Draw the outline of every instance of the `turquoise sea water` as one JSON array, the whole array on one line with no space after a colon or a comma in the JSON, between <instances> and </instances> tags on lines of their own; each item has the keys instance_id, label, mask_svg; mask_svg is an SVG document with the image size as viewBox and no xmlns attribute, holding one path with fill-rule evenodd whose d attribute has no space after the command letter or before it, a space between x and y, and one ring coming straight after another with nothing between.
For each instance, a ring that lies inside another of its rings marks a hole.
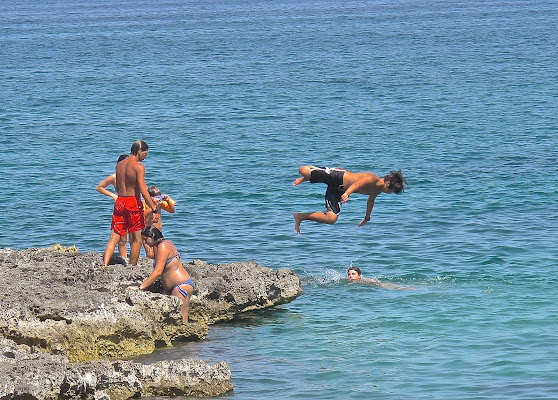
<instances>
[{"instance_id":1,"label":"turquoise sea water","mask_svg":"<svg viewBox=\"0 0 558 400\"><path fill-rule=\"evenodd\" d=\"M21 249L60 243L86 251L102 252L109 234L112 201L94 191L96 184L113 171L116 158L140 138L151 147L146 164L148 184L155 184L178 201L176 215L163 215L166 236L174 241L187 259L197 258L213 263L254 259L264 266L293 268L303 279L304 294L292 303L233 323L212 327L208 340L165 350L145 360L198 357L211 363L224 360L232 367L234 390L226 399L554 399L558 397L557 227L558 223L558 1L336 1L330 0L222 1L58 0L21 2L0 1L0 167L2 188L0 246ZM353 195L333 227L303 222L301 235L295 234L291 212L323 210L324 185L291 186L300 164L337 166L380 174L401 168L410 185L404 194L378 196L370 223L359 229L367 198ZM361 268L365 276L415 288L403 291L346 283L343 278L350 263Z\"/></svg>"}]
</instances>

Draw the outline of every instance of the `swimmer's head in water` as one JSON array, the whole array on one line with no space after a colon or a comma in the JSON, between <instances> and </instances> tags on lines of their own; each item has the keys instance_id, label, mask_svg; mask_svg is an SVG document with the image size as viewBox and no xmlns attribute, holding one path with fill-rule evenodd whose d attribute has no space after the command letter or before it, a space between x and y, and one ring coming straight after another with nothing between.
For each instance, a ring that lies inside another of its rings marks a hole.
<instances>
[{"instance_id":1,"label":"swimmer's head in water","mask_svg":"<svg viewBox=\"0 0 558 400\"><path fill-rule=\"evenodd\" d=\"M357 267L350 267L347 272L347 278L351 280L356 280L361 279L361 270Z\"/></svg>"}]
</instances>

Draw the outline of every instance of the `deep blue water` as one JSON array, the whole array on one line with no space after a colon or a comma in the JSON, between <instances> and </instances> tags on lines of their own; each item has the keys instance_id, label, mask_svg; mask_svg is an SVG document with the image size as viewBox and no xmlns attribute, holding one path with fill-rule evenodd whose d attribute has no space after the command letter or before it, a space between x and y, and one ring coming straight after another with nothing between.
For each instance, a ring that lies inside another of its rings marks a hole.
<instances>
[{"instance_id":1,"label":"deep blue water","mask_svg":"<svg viewBox=\"0 0 558 400\"><path fill-rule=\"evenodd\" d=\"M94 186L114 170L115 161L138 138L150 144L146 180L177 200L178 213L163 216L166 236L175 242L185 256L213 263L254 259L264 266L293 268L303 279L304 294L292 303L233 323L212 327L208 340L166 350L148 359L198 357L210 362L225 360L232 368L235 391L224 398L403 399L554 399L558 397L557 227L558 223L558 1L335 1L331 0L221 1L1 1L0 8L0 164L2 188L0 246L21 249L59 243L86 251L102 252L109 234L112 200L97 193ZM354 171L371 171L381 175L401 167L410 187L401 195L379 195L369 224L359 228L367 198L353 195L333 227L303 221L301 235L294 234L292 211L323 211L323 185L291 186L300 164L339 166ZM415 288L404 292L344 282L343 277L350 263L360 267L366 276Z\"/></svg>"}]
</instances>

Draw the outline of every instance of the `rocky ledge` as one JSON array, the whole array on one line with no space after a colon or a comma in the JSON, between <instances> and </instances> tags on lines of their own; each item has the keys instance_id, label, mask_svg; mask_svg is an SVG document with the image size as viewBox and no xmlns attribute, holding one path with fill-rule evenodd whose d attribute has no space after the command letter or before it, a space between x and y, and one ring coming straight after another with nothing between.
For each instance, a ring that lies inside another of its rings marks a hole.
<instances>
[{"instance_id":1,"label":"rocky ledge","mask_svg":"<svg viewBox=\"0 0 558 400\"><path fill-rule=\"evenodd\" d=\"M190 302L189 323L183 324L179 299L161 294L161 287L156 283L147 292L127 291L127 287L145 279L152 270L151 260L142 257L135 268L117 262L101 271L102 255L97 253L79 253L76 249L54 246L47 249L31 249L20 251L0 249L0 295L3 299L0 320L0 398L53 399L124 399L141 396L174 395L214 396L232 390L230 371L225 361L211 367L200 360L166 361L148 365L118 360L154 351L157 347L168 346L180 341L203 340L208 333L209 325L222 321L233 320L243 312L271 307L293 301L301 292L300 279L293 271L285 269L275 270L263 267L254 262L242 262L213 265L197 260L184 264L196 286Z\"/></svg>"}]
</instances>

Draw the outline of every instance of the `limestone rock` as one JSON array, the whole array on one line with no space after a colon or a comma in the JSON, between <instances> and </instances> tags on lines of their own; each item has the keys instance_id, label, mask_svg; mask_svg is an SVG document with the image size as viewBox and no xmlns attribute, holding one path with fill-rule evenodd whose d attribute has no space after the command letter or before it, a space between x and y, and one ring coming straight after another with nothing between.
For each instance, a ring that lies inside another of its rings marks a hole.
<instances>
[{"instance_id":1,"label":"limestone rock","mask_svg":"<svg viewBox=\"0 0 558 400\"><path fill-rule=\"evenodd\" d=\"M142 258L136 267L126 266L124 260L115 257L113 265L102 271L102 254L80 253L75 248L56 245L46 249L31 249L20 251L0 248L0 339L4 349L0 357L0 398L52 399L59 398L123 399L135 396L174 395L213 396L231 390L230 373L225 363L210 367L198 359L142 365L116 359L151 353L158 346L168 346L177 341L202 340L207 336L210 324L234 319L244 312L280 305L291 301L301 294L300 278L292 271L285 269L274 270L260 266L254 261L211 265L198 260L183 264L193 279L195 287L190 303L190 323L184 324L180 312L181 300L163 294L160 284L156 283L147 291L130 291L125 288L144 280L152 271L151 259Z\"/></svg>"},{"instance_id":2,"label":"limestone rock","mask_svg":"<svg viewBox=\"0 0 558 400\"><path fill-rule=\"evenodd\" d=\"M17 345L10 340L0 339L0 398L21 399L106 399L117 400L143 396L177 396L181 395L207 397L221 394L233 390L230 369L224 361L211 367L200 360L163 361L147 365L135 363L131 361L95 361L84 363L69 363L65 357L39 352L25 345Z\"/></svg>"},{"instance_id":3,"label":"limestone rock","mask_svg":"<svg viewBox=\"0 0 558 400\"><path fill-rule=\"evenodd\" d=\"M202 340L208 334L208 325L219 321L232 320L242 312L269 307L290 302L301 294L300 279L294 272L285 269L275 270L263 267L254 262L243 262L213 265L197 260L184 264L196 285L190 304L190 323L183 325L180 310L180 299L161 294L162 289L157 282L146 292L127 291L127 287L144 280L152 270L151 260L142 257L136 267L119 264L110 265L106 270L102 270L102 255L95 253L84 254L52 247L47 249L30 249L22 251L0 250L0 294L3 306L0 312L0 335L21 344L35 346L49 352L66 355L72 362L114 357L118 358L150 353L160 344L167 346L176 341Z\"/></svg>"}]
</instances>

